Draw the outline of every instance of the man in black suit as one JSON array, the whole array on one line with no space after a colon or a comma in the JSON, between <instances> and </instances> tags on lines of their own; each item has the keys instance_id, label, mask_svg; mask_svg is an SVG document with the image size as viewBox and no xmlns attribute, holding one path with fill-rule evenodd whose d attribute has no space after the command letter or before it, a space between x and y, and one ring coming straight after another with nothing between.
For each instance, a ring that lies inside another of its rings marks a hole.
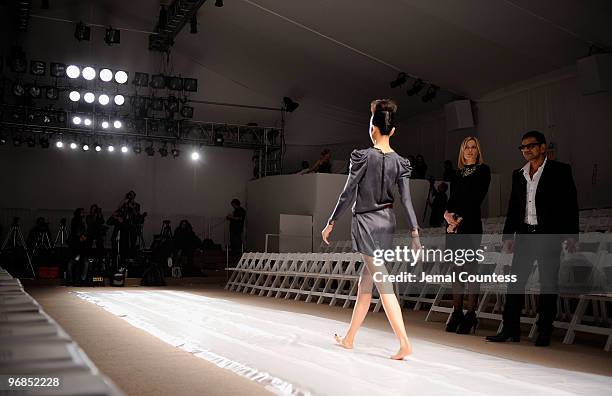
<instances>
[{"instance_id":1,"label":"man in black suit","mask_svg":"<svg viewBox=\"0 0 612 396\"><path fill-rule=\"evenodd\" d=\"M520 341L520 318L524 303L525 286L536 260L539 275L538 334L535 346L550 346L550 340L557 311L558 277L562 242L565 240L568 251L574 252L579 226L579 218L576 189L570 165L546 158L547 146L544 135L537 131L531 131L524 134L520 149L527 162L525 166L513 172L512 181L512 188L503 234L504 250L508 252L514 251L511 273L517 276L517 282L509 283L503 315L503 326L500 333L485 338L489 341L501 343L510 339L515 342Z\"/></svg>"}]
</instances>

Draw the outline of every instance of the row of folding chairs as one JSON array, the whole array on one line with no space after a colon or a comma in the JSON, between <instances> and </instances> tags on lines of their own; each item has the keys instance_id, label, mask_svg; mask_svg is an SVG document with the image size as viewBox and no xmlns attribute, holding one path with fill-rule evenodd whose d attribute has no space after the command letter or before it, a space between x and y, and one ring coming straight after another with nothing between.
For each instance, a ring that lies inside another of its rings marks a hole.
<instances>
[{"instance_id":1,"label":"row of folding chairs","mask_svg":"<svg viewBox=\"0 0 612 396\"><path fill-rule=\"evenodd\" d=\"M82 395L119 395L123 394L111 380L101 374L84 352L71 338L40 306L30 295L25 292L19 279L15 279L4 269L0 268L0 375L13 376L12 385L15 389L23 389L25 394ZM29 384L30 388L23 388Z\"/></svg>"}]
</instances>

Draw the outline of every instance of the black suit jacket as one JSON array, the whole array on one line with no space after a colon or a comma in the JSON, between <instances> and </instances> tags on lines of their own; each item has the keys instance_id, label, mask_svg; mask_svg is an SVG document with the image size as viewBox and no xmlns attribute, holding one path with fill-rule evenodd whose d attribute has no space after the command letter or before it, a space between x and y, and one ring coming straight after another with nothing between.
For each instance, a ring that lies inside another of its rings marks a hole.
<instances>
[{"instance_id":1,"label":"black suit jacket","mask_svg":"<svg viewBox=\"0 0 612 396\"><path fill-rule=\"evenodd\" d=\"M570 165L556 161L548 159L541 175L536 192L535 202L538 224L542 228L542 232L546 234L563 234L569 237L577 237L579 230L579 215L577 199L577 193ZM504 240L513 238L513 234L519 232L521 226L524 222L526 206L527 184L521 168L514 171L512 177L512 187L504 229Z\"/></svg>"}]
</instances>

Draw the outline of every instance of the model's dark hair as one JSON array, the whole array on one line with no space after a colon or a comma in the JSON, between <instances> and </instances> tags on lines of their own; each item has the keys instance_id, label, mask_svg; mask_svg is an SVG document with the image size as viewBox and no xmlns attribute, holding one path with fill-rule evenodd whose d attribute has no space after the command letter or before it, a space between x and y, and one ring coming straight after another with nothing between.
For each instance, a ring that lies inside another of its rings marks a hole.
<instances>
[{"instance_id":1,"label":"model's dark hair","mask_svg":"<svg viewBox=\"0 0 612 396\"><path fill-rule=\"evenodd\" d=\"M397 111L397 105L392 99L378 99L371 102L371 112L373 116L372 121L372 125L378 127L382 135L388 135L395 126L395 114Z\"/></svg>"},{"instance_id":2,"label":"model's dark hair","mask_svg":"<svg viewBox=\"0 0 612 396\"><path fill-rule=\"evenodd\" d=\"M522 141L523 140L527 138L535 138L538 144L546 144L546 139L544 135L540 132L536 130L526 132L522 137Z\"/></svg>"},{"instance_id":3,"label":"model's dark hair","mask_svg":"<svg viewBox=\"0 0 612 396\"><path fill-rule=\"evenodd\" d=\"M237 198L233 198L235 199L232 199L231 204L235 204L239 206L240 206L241 203L240 202Z\"/></svg>"}]
</instances>

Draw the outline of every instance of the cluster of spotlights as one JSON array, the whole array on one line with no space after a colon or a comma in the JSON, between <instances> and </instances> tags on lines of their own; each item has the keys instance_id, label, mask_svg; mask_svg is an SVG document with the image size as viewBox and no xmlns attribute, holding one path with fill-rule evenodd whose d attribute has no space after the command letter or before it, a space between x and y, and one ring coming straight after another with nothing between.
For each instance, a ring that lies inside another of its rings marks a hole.
<instances>
[{"instance_id":1,"label":"cluster of spotlights","mask_svg":"<svg viewBox=\"0 0 612 396\"><path fill-rule=\"evenodd\" d=\"M414 80L414 81L411 87L407 89L406 94L409 96L413 96L418 95L422 91L426 84L423 79L418 78ZM439 91L439 87L433 84L429 83L427 89L420 99L424 102L429 102L433 100ZM396 88L401 86L407 82L408 78L407 74L403 72L398 74L395 80L390 82L390 88Z\"/></svg>"},{"instance_id":2,"label":"cluster of spotlights","mask_svg":"<svg viewBox=\"0 0 612 396\"><path fill-rule=\"evenodd\" d=\"M90 104L94 103L97 99L98 103L104 106L108 105L111 101L111 96L104 93L100 94L96 97L97 96L93 92L87 91L83 93L74 90L69 93L69 99L73 102L77 102L81 100L81 99ZM125 98L122 94L117 94L112 97L113 103L118 106L122 106L125 102Z\"/></svg>"},{"instance_id":3,"label":"cluster of spotlights","mask_svg":"<svg viewBox=\"0 0 612 396\"><path fill-rule=\"evenodd\" d=\"M128 75L126 71L120 70L113 72L111 69L103 68L98 71L94 68L90 66L83 67L82 69L76 65L69 65L66 69L66 74L69 78L74 79L81 77L88 81L94 80L97 76L102 82L109 82L113 80L119 84L125 84L128 80Z\"/></svg>"},{"instance_id":4,"label":"cluster of spotlights","mask_svg":"<svg viewBox=\"0 0 612 396\"><path fill-rule=\"evenodd\" d=\"M130 152L130 147L126 142L118 147L111 143L104 146L97 142L93 144L86 142L82 142L80 143L75 140L71 140L67 143L60 137L55 142L55 147L61 149L68 148L75 151L79 149L86 151L92 150L96 152L106 151L110 153L113 153L118 150L125 155ZM173 158L178 158L182 152L175 147L168 151L167 144L164 144L156 150L152 142L146 148L145 146L144 151L148 156L153 157L157 151L161 157L167 157L170 153ZM194 149L190 154L189 158L193 161L199 161L201 158L200 149ZM136 154L141 154L143 150L140 143L136 143L131 146L132 153ZM49 145L48 142L48 138L45 138L46 149ZM17 144L21 146L21 141ZM43 144L42 139L41 141L41 147Z\"/></svg>"},{"instance_id":5,"label":"cluster of spotlights","mask_svg":"<svg viewBox=\"0 0 612 396\"><path fill-rule=\"evenodd\" d=\"M81 126L89 127L93 125L92 119L86 116L76 115L72 117L72 124L76 126ZM111 121L109 120L105 120L100 123L100 127L105 130L111 128L111 125L115 129L120 129L123 127L123 123L119 120L115 120Z\"/></svg>"}]
</instances>

